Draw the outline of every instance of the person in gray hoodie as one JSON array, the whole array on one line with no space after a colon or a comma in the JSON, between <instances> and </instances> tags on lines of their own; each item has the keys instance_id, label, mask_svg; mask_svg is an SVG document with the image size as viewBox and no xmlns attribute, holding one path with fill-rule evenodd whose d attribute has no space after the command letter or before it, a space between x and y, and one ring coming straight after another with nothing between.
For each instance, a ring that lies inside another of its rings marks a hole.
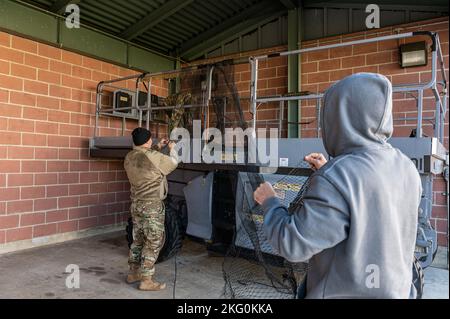
<instances>
[{"instance_id":1,"label":"person in gray hoodie","mask_svg":"<svg viewBox=\"0 0 450 319\"><path fill-rule=\"evenodd\" d=\"M323 143L328 154L332 159L327 162L322 154L311 154L304 159L317 169L311 177L309 186L303 198L303 206L291 214L279 201L271 185L267 182L260 185L254 194L255 201L263 206L264 213L264 230L268 240L278 253L291 262L309 261L306 289L306 298L406 298L415 296L415 289L412 283L412 273L419 204L422 190L420 176L412 161L400 151L387 143L393 132L392 105L392 86L389 80L380 74L359 73L347 77L330 87L324 95L324 106L321 119Z\"/></svg>"}]
</instances>

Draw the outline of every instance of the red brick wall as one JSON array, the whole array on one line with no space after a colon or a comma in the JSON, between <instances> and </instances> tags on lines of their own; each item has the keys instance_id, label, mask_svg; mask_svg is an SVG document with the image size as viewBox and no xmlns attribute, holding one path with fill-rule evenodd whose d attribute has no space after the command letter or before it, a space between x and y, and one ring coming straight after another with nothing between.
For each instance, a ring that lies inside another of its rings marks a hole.
<instances>
[{"instance_id":1,"label":"red brick wall","mask_svg":"<svg viewBox=\"0 0 450 319\"><path fill-rule=\"evenodd\" d=\"M0 244L43 236L121 223L126 219L129 205L129 188L122 161L92 159L88 158L88 139L93 136L96 86L99 81L130 75L135 72L117 66L6 33L0 31ZM100 136L121 136L121 120L103 117L100 121ZM158 86L153 92L162 95L167 94L167 89ZM138 126L136 122L128 121L128 129ZM134 84L128 80L127 87L132 88Z\"/></svg>"}]
</instances>

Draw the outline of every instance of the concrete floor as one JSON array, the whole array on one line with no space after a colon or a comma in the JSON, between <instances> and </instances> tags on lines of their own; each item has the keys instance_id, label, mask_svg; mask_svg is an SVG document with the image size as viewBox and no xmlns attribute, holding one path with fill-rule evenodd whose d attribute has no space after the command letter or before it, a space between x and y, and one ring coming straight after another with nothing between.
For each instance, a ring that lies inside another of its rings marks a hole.
<instances>
[{"instance_id":1,"label":"concrete floor","mask_svg":"<svg viewBox=\"0 0 450 319\"><path fill-rule=\"evenodd\" d=\"M4 255L0 256L0 299L7 298L129 298L137 299L172 298L174 275L174 258L157 265L157 272L156 279L167 283L166 290L158 292L142 292L136 289L137 285L129 285L124 282L127 270L127 247L123 232L108 234ZM203 245L186 239L182 250L177 259L177 275L176 298L223 298L222 257L210 257ZM449 298L449 274L448 270L429 267L425 272L426 283L425 288L425 298ZM80 289L67 289L66 284L66 267L70 264L78 265L80 270Z\"/></svg>"},{"instance_id":2,"label":"concrete floor","mask_svg":"<svg viewBox=\"0 0 450 319\"><path fill-rule=\"evenodd\" d=\"M124 282L127 271L127 259L128 249L124 234L121 232L87 238L0 256L0 299L5 298L128 298L138 299L172 298L174 275L174 258L156 265L156 280L167 283L167 289L157 292L142 292L137 289L137 284L129 285ZM186 239L182 251L177 258L177 273L176 298L220 298L223 290L223 280L221 268L223 257L208 257L207 251L203 245ZM78 265L80 270L80 289L66 289L66 267L70 264Z\"/></svg>"}]
</instances>

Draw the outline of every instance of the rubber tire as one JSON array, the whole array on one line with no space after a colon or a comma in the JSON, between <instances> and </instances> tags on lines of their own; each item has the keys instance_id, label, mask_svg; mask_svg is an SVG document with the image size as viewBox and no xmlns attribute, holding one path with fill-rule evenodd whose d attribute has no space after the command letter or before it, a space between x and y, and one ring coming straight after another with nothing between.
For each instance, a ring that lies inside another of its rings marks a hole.
<instances>
[{"instance_id":1,"label":"rubber tire","mask_svg":"<svg viewBox=\"0 0 450 319\"><path fill-rule=\"evenodd\" d=\"M171 258L181 249L184 235L182 227L180 220L179 211L179 203L175 201L169 196L165 201L165 230L164 243L158 257L157 262L158 263ZM128 223L126 227L126 237L128 244L129 249L133 241L133 226L132 219L131 216L128 220Z\"/></svg>"}]
</instances>

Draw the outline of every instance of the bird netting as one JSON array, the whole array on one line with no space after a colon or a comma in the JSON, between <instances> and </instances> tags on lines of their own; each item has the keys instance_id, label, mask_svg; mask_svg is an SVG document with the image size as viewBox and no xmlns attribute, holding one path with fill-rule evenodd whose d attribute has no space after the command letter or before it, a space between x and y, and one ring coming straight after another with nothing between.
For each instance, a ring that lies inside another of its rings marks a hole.
<instances>
[{"instance_id":1,"label":"bird netting","mask_svg":"<svg viewBox=\"0 0 450 319\"><path fill-rule=\"evenodd\" d=\"M286 299L298 297L299 290L303 291L308 263L292 263L280 256L270 245L263 230L263 215L262 208L253 201L253 193L260 183L267 181L272 184L281 202L288 208L288 212L292 213L302 205L303 195L307 188L311 172L306 163L302 163L301 167L292 171L287 175L250 173L246 172L240 172L237 184L236 195L236 229L234 239L224 260L223 267L223 273L225 282L224 293L225 297L230 298L261 299Z\"/></svg>"},{"instance_id":2,"label":"bird netting","mask_svg":"<svg viewBox=\"0 0 450 319\"><path fill-rule=\"evenodd\" d=\"M302 204L302 195L307 186L307 181L311 171L307 163L302 163L287 175L273 174L261 174L246 172L239 172L236 186L233 190L235 197L235 227L234 237L223 262L223 273L225 281L224 297L233 298L295 298L306 275L308 263L291 263L274 251L267 240L263 231L263 211L253 200L253 193L258 185L265 180L271 183L282 203L292 212ZM240 97L235 84L235 73L232 61L223 61L218 63L182 69L171 74L163 74L162 79L177 87L169 89L170 94L164 98L164 107L160 109L170 128L183 127L192 132L193 119L201 119L204 128L216 126L223 134L226 128L247 128ZM155 76L154 81L158 81Z\"/></svg>"},{"instance_id":3,"label":"bird netting","mask_svg":"<svg viewBox=\"0 0 450 319\"><path fill-rule=\"evenodd\" d=\"M168 87L168 95L158 97L162 105L153 108L151 120L167 123L169 128L169 132L174 128L179 127L183 127L192 133L193 125L193 120L201 120L203 128L210 127L217 127L223 134L226 127L236 127L247 128L247 124L244 119L240 98L236 88L234 78L235 75L233 61L222 61L217 63L184 68L167 73L148 75L147 79L151 79L153 84L158 86Z\"/></svg>"},{"instance_id":4,"label":"bird netting","mask_svg":"<svg viewBox=\"0 0 450 319\"><path fill-rule=\"evenodd\" d=\"M245 120L240 97L235 84L235 74L234 65L232 60L228 60L213 64L211 100L213 117L211 122L212 126L216 127L223 133L225 128L232 128L239 127L245 130L247 127L247 123Z\"/></svg>"}]
</instances>

